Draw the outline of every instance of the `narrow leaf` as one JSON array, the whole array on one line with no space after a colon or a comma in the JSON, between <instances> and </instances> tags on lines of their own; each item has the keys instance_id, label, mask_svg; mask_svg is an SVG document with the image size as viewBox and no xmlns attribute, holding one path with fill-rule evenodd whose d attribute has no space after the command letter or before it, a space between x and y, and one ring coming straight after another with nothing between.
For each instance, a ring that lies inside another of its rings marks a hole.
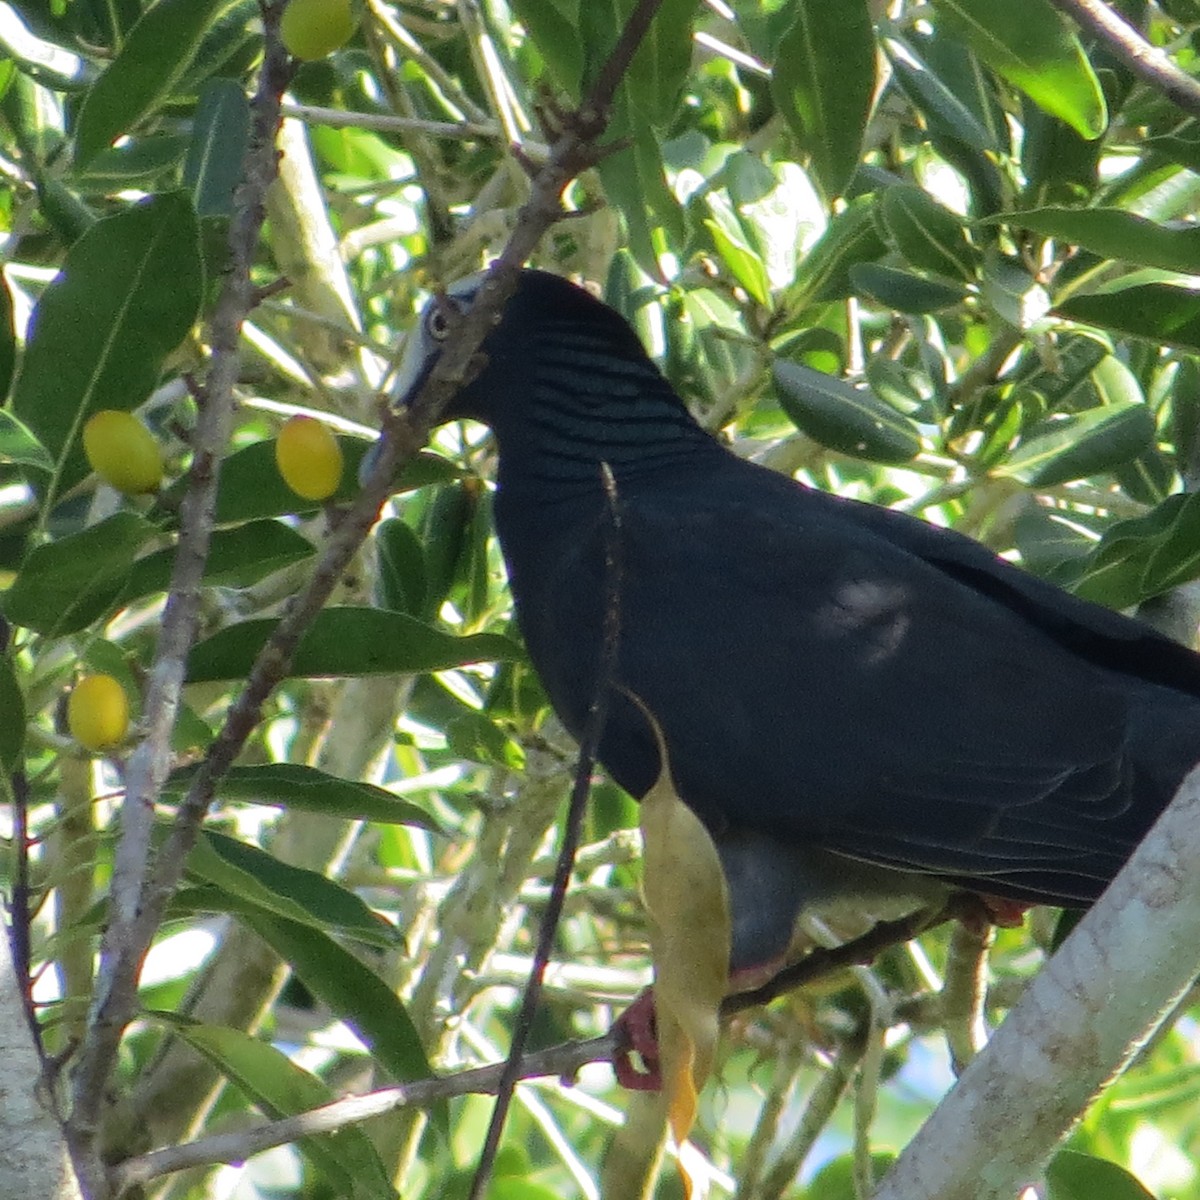
<instances>
[{"instance_id":1,"label":"narrow leaf","mask_svg":"<svg viewBox=\"0 0 1200 1200\"><path fill-rule=\"evenodd\" d=\"M217 78L205 84L196 107L184 167L184 182L191 194L195 211L199 217L232 216L234 190L241 177L243 159L249 135L250 118L248 101L242 88L234 80Z\"/></svg>"},{"instance_id":2,"label":"narrow leaf","mask_svg":"<svg viewBox=\"0 0 1200 1200\"><path fill-rule=\"evenodd\" d=\"M1107 125L1107 109L1101 85L1071 27L1046 0L1005 0L1001 5L992 0L932 0L940 19L938 26L961 37L998 74L1025 93L1044 110L1071 126L1085 139L1098 138Z\"/></svg>"},{"instance_id":3,"label":"narrow leaf","mask_svg":"<svg viewBox=\"0 0 1200 1200\"><path fill-rule=\"evenodd\" d=\"M335 607L322 610L299 645L290 673L292 677L331 677L387 673L407 673L444 670L482 661L512 661L523 657L517 645L500 635L483 633L460 638L424 624L404 614L366 607ZM188 659L188 681L195 682L245 678L257 654L277 624L275 620L252 620L229 627L195 646Z\"/></svg>"},{"instance_id":4,"label":"narrow leaf","mask_svg":"<svg viewBox=\"0 0 1200 1200\"><path fill-rule=\"evenodd\" d=\"M3 595L3 611L10 621L45 634L59 636L79 631L107 612L116 602L125 585L136 553L156 531L148 521L132 512L121 512L80 532L34 548L29 553L11 587Z\"/></svg>"},{"instance_id":5,"label":"narrow leaf","mask_svg":"<svg viewBox=\"0 0 1200 1200\"><path fill-rule=\"evenodd\" d=\"M793 22L779 43L773 64L772 90L780 110L801 148L810 156L813 173L828 199L841 195L857 168L875 87L875 41L870 14L865 0L844 0L834 5L825 0L795 0Z\"/></svg>"},{"instance_id":6,"label":"narrow leaf","mask_svg":"<svg viewBox=\"0 0 1200 1200\"><path fill-rule=\"evenodd\" d=\"M1164 283L1149 283L1096 294L1077 296L1056 305L1053 312L1065 318L1193 350L1200 350L1200 292Z\"/></svg>"},{"instance_id":7,"label":"narrow leaf","mask_svg":"<svg viewBox=\"0 0 1200 1200\"><path fill-rule=\"evenodd\" d=\"M188 874L230 893L271 914L325 929L334 930L370 944L387 947L395 944L398 934L392 926L376 914L354 893L317 872L295 867L256 847L211 830L204 831L188 859Z\"/></svg>"},{"instance_id":8,"label":"narrow leaf","mask_svg":"<svg viewBox=\"0 0 1200 1200\"><path fill-rule=\"evenodd\" d=\"M920 450L920 433L913 423L866 391L807 367L783 360L776 360L773 371L781 402L789 417L810 437L839 452L879 462L904 463L911 461Z\"/></svg>"},{"instance_id":9,"label":"narrow leaf","mask_svg":"<svg viewBox=\"0 0 1200 1200\"><path fill-rule=\"evenodd\" d=\"M365 782L340 778L313 767L295 763L273 763L232 767L218 783L216 793L219 798L282 807L292 810L319 812L345 820L362 820L413 825L435 833L442 831L437 821L422 809L382 788ZM178 796L186 791L198 767L189 767L172 773L163 790L168 794Z\"/></svg>"},{"instance_id":10,"label":"narrow leaf","mask_svg":"<svg viewBox=\"0 0 1200 1200\"><path fill-rule=\"evenodd\" d=\"M11 412L27 426L52 457L55 469L46 487L48 501L84 478L88 470L77 436L88 415L100 408L129 410L141 403L160 380L165 357L184 339L198 314L203 282L196 221L185 195L167 192L94 224L69 251L61 273L46 289L33 312L23 364L15 386Z\"/></svg>"},{"instance_id":11,"label":"narrow leaf","mask_svg":"<svg viewBox=\"0 0 1200 1200\"><path fill-rule=\"evenodd\" d=\"M227 0L159 0L136 22L118 55L87 91L76 128L75 166L82 167L165 101L185 72L215 14Z\"/></svg>"},{"instance_id":12,"label":"narrow leaf","mask_svg":"<svg viewBox=\"0 0 1200 1200\"><path fill-rule=\"evenodd\" d=\"M1030 486L1046 487L1092 476L1136 457L1152 443L1155 432L1154 419L1146 405L1134 403L1096 408L1081 413L1058 416L1031 431L1006 461L994 469L995 474L1019 479Z\"/></svg>"},{"instance_id":13,"label":"narrow leaf","mask_svg":"<svg viewBox=\"0 0 1200 1200\"><path fill-rule=\"evenodd\" d=\"M170 1025L174 1032L235 1084L258 1107L274 1119L298 1115L329 1103L339 1098L322 1080L294 1063L283 1051L242 1031L195 1022L173 1013L155 1012L148 1015ZM388 1200L396 1197L385 1168L367 1133L355 1124L334 1132L302 1139L298 1144L341 1196L356 1197L363 1195Z\"/></svg>"},{"instance_id":14,"label":"narrow leaf","mask_svg":"<svg viewBox=\"0 0 1200 1200\"><path fill-rule=\"evenodd\" d=\"M1085 208L1047 207L1003 214L1003 222L1082 247L1103 257L1185 274L1200 275L1200 228L1190 224L1168 227L1132 213L1112 208Z\"/></svg>"},{"instance_id":15,"label":"narrow leaf","mask_svg":"<svg viewBox=\"0 0 1200 1200\"><path fill-rule=\"evenodd\" d=\"M403 1082L429 1078L433 1073L409 1014L395 993L372 971L329 936L310 926L263 914L246 921L287 963L310 990L325 1003L360 1037L376 1059L396 1080ZM445 1104L437 1104L431 1112L444 1132L449 1127Z\"/></svg>"}]
</instances>

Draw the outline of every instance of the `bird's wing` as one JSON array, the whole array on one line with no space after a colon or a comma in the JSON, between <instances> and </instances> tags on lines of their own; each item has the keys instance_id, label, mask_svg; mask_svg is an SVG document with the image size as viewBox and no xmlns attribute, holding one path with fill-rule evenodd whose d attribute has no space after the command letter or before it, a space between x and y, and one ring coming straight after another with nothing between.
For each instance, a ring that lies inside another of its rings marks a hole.
<instances>
[{"instance_id":1,"label":"bird's wing","mask_svg":"<svg viewBox=\"0 0 1200 1200\"><path fill-rule=\"evenodd\" d=\"M1130 743L1130 707L1168 692L1098 667L1052 633L1073 619L1074 600L1055 611L1061 592L1014 588L1020 603L1005 602L1005 564L968 562L991 583L974 587L968 570L945 570L915 532L907 544L847 506L812 505L813 493L753 473L628 494L623 520L621 683L647 704L664 730L679 791L711 825L755 828L880 863L976 881L994 880L999 892L1062 900L1090 898L1114 873L1167 797L1140 795ZM618 706L605 750L609 770L634 790L646 774L647 745L635 712ZM1086 604L1090 637L1132 636L1131 623L1115 617L1111 632Z\"/></svg>"}]
</instances>

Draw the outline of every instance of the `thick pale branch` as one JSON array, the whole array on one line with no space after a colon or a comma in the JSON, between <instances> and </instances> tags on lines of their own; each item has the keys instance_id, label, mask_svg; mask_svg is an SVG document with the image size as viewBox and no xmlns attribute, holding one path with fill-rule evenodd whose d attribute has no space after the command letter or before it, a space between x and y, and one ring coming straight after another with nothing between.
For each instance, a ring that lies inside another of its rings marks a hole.
<instances>
[{"instance_id":1,"label":"thick pale branch","mask_svg":"<svg viewBox=\"0 0 1200 1200\"><path fill-rule=\"evenodd\" d=\"M902 1155L874 1195L874 1200L910 1200L915 1196L935 1196L942 1200L1009 1200L1038 1178L1047 1160L1106 1083L1119 1073L1190 986L1200 969L1200 769L1187 776L1173 802L1103 896L1079 924Z\"/></svg>"}]
</instances>

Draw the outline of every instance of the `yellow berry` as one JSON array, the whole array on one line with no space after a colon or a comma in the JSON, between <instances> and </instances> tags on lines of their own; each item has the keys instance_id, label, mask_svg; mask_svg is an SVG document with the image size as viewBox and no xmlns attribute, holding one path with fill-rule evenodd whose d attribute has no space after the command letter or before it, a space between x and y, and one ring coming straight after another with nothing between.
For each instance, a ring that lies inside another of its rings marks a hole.
<instances>
[{"instance_id":1,"label":"yellow berry","mask_svg":"<svg viewBox=\"0 0 1200 1200\"><path fill-rule=\"evenodd\" d=\"M311 417L298 415L289 419L280 430L275 447L276 463L285 482L298 495L309 500L323 500L336 493L342 478L344 465L341 447L327 425Z\"/></svg>"},{"instance_id":2,"label":"yellow berry","mask_svg":"<svg viewBox=\"0 0 1200 1200\"><path fill-rule=\"evenodd\" d=\"M163 479L164 468L162 452L156 440L141 422L129 412L102 409L86 421L83 431L84 451L90 466L105 482L120 492L131 495L157 491Z\"/></svg>"},{"instance_id":3,"label":"yellow berry","mask_svg":"<svg viewBox=\"0 0 1200 1200\"><path fill-rule=\"evenodd\" d=\"M323 58L345 44L355 31L351 0L290 0L283 12L280 25L280 35L287 50L296 57L308 61Z\"/></svg>"},{"instance_id":4,"label":"yellow berry","mask_svg":"<svg viewBox=\"0 0 1200 1200\"><path fill-rule=\"evenodd\" d=\"M125 739L129 725L129 703L124 687L113 677L104 673L81 677L70 694L67 709L68 727L73 737L88 750L103 751L117 746Z\"/></svg>"}]
</instances>

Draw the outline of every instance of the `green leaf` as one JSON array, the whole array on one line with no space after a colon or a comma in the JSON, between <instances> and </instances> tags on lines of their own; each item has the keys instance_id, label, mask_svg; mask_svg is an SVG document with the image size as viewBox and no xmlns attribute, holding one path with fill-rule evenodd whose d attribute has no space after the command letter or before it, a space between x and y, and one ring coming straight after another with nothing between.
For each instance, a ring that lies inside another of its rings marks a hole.
<instances>
[{"instance_id":1,"label":"green leaf","mask_svg":"<svg viewBox=\"0 0 1200 1200\"><path fill-rule=\"evenodd\" d=\"M327 935L310 926L263 914L246 922L286 961L309 990L331 1008L367 1045L375 1059L398 1081L405 1082L429 1078L434 1075L407 1010L392 990L372 971ZM448 1114L443 1102L432 1107L432 1114L444 1133L448 1127Z\"/></svg>"},{"instance_id":2,"label":"green leaf","mask_svg":"<svg viewBox=\"0 0 1200 1200\"><path fill-rule=\"evenodd\" d=\"M94 224L69 250L61 274L46 288L33 313L24 360L15 389L11 410L44 446L55 464L46 488L47 502L85 477L88 471L77 434L89 415L99 409L131 410L143 401L160 381L164 361L186 336L198 313L203 283L197 224L184 194L168 192Z\"/></svg>"},{"instance_id":3,"label":"green leaf","mask_svg":"<svg viewBox=\"0 0 1200 1200\"><path fill-rule=\"evenodd\" d=\"M378 598L381 607L421 618L425 604L427 589L427 575L424 549L420 540L411 528L400 518L390 518L377 525L375 532L375 545L379 563Z\"/></svg>"},{"instance_id":4,"label":"green leaf","mask_svg":"<svg viewBox=\"0 0 1200 1200\"><path fill-rule=\"evenodd\" d=\"M980 252L969 242L962 220L918 187L911 185L899 185L886 189L881 200L881 214L888 232L902 255L913 267L952 279L975 280L981 260Z\"/></svg>"},{"instance_id":5,"label":"green leaf","mask_svg":"<svg viewBox=\"0 0 1200 1200\"><path fill-rule=\"evenodd\" d=\"M777 105L802 150L810 156L812 173L828 199L841 195L857 169L875 87L876 54L872 22L865 0L842 0L834 5L827 0L794 0L794 20L778 44L772 71L772 89Z\"/></svg>"},{"instance_id":6,"label":"green leaf","mask_svg":"<svg viewBox=\"0 0 1200 1200\"><path fill-rule=\"evenodd\" d=\"M884 255L888 250L875 219L876 199L873 195L858 196L832 218L826 230L812 247L799 265L795 282L786 294L786 305L789 311L798 312L808 305L847 298L855 292L848 273L855 264L875 261Z\"/></svg>"},{"instance_id":7,"label":"green leaf","mask_svg":"<svg viewBox=\"0 0 1200 1200\"><path fill-rule=\"evenodd\" d=\"M218 524L230 524L272 517L313 514L321 511L325 502L306 500L292 491L280 476L275 461L274 440L263 440L237 450L223 460L218 489L216 520ZM404 467L393 485L397 493L461 477L461 471L447 459L431 453L420 453ZM351 500L358 494L357 469L370 444L359 437L337 436L346 463L342 481L332 499L337 503ZM163 506L169 510L175 508L186 486L186 480L180 480L167 490Z\"/></svg>"},{"instance_id":8,"label":"green leaf","mask_svg":"<svg viewBox=\"0 0 1200 1200\"><path fill-rule=\"evenodd\" d=\"M184 183L191 194L195 211L200 218L233 216L233 194L241 176L244 155L249 136L250 120L249 105L243 89L234 80L217 78L208 81L201 92L196 108L183 173Z\"/></svg>"},{"instance_id":9,"label":"green leaf","mask_svg":"<svg viewBox=\"0 0 1200 1200\"><path fill-rule=\"evenodd\" d=\"M86 192L102 194L137 187L151 188L155 185L165 182L168 175L173 177L186 150L189 139L179 134L154 134L149 136L133 138L121 145L102 151L91 160L79 181L81 189Z\"/></svg>"},{"instance_id":10,"label":"green leaf","mask_svg":"<svg viewBox=\"0 0 1200 1200\"><path fill-rule=\"evenodd\" d=\"M8 655L0 656L0 768L10 774L20 762L25 740L26 709L23 694L17 680L12 661Z\"/></svg>"},{"instance_id":11,"label":"green leaf","mask_svg":"<svg viewBox=\"0 0 1200 1200\"><path fill-rule=\"evenodd\" d=\"M288 675L319 677L437 671L485 661L511 661L523 657L517 645L501 635L483 633L459 638L422 623L405 614L367 607L335 607L322 610L301 642ZM245 621L227 628L195 646L189 656L187 678L193 682L246 678L256 655L277 625L275 619Z\"/></svg>"},{"instance_id":12,"label":"green leaf","mask_svg":"<svg viewBox=\"0 0 1200 1200\"><path fill-rule=\"evenodd\" d=\"M807 367L782 360L776 360L773 370L783 408L800 429L819 442L839 452L873 461L898 464L910 462L920 450L920 433L913 423L866 391Z\"/></svg>"},{"instance_id":13,"label":"green leaf","mask_svg":"<svg viewBox=\"0 0 1200 1200\"><path fill-rule=\"evenodd\" d=\"M276 1120L305 1113L338 1099L338 1095L317 1077L294 1063L286 1054L267 1043L239 1030L197 1023L179 1015L160 1011L148 1015L169 1025L175 1034L215 1066L220 1073L233 1082L257 1107ZM395 1194L385 1168L367 1133L358 1125L350 1125L336 1131L300 1139L297 1143L340 1196L357 1198L363 1196L394 1200Z\"/></svg>"},{"instance_id":14,"label":"green leaf","mask_svg":"<svg viewBox=\"0 0 1200 1200\"><path fill-rule=\"evenodd\" d=\"M939 17L939 27L959 36L998 74L1027 95L1045 111L1067 123L1086 139L1099 138L1107 124L1107 106L1099 81L1072 29L1046 0L968 0L932 0Z\"/></svg>"},{"instance_id":15,"label":"green leaf","mask_svg":"<svg viewBox=\"0 0 1200 1200\"><path fill-rule=\"evenodd\" d=\"M446 725L445 729L449 750L459 757L488 765L498 765L514 771L522 771L525 765L524 749L496 723L480 712L470 712L453 717Z\"/></svg>"},{"instance_id":16,"label":"green leaf","mask_svg":"<svg viewBox=\"0 0 1200 1200\"><path fill-rule=\"evenodd\" d=\"M1080 413L1059 415L1031 429L1008 459L994 469L994 474L1016 478L1032 487L1047 487L1095 475L1134 458L1152 444L1156 431L1153 416L1144 404L1131 403L1094 408Z\"/></svg>"},{"instance_id":17,"label":"green leaf","mask_svg":"<svg viewBox=\"0 0 1200 1200\"><path fill-rule=\"evenodd\" d=\"M1193 493L1179 509L1167 529L1165 535L1148 544L1149 554L1141 575L1140 589L1144 596L1157 596L1200 577L1200 497Z\"/></svg>"},{"instance_id":18,"label":"green leaf","mask_svg":"<svg viewBox=\"0 0 1200 1200\"><path fill-rule=\"evenodd\" d=\"M1189 224L1172 228L1116 208L1093 208L1077 209L1051 206L1032 210L1005 213L1002 218L989 218L992 223L999 221L1080 246L1102 257L1187 274L1200 274L1200 228Z\"/></svg>"},{"instance_id":19,"label":"green leaf","mask_svg":"<svg viewBox=\"0 0 1200 1200\"><path fill-rule=\"evenodd\" d=\"M313 767L295 763L273 763L232 767L217 784L216 793L221 800L235 800L308 812L319 812L345 820L360 820L412 825L434 833L442 833L441 825L424 810L382 788L365 782L340 778ZM194 766L173 772L164 786L165 793L175 796L185 793L199 767Z\"/></svg>"},{"instance_id":20,"label":"green leaf","mask_svg":"<svg viewBox=\"0 0 1200 1200\"><path fill-rule=\"evenodd\" d=\"M1061 317L1195 350L1200 350L1200 292L1162 283L1148 283L1095 294L1075 296L1056 305L1053 312Z\"/></svg>"},{"instance_id":21,"label":"green leaf","mask_svg":"<svg viewBox=\"0 0 1200 1200\"><path fill-rule=\"evenodd\" d=\"M187 861L188 874L271 914L347 935L365 943L385 947L394 945L399 937L398 931L369 908L357 895L319 873L286 864L263 850L211 830L203 831Z\"/></svg>"},{"instance_id":22,"label":"green leaf","mask_svg":"<svg viewBox=\"0 0 1200 1200\"><path fill-rule=\"evenodd\" d=\"M251 586L275 571L313 556L315 552L313 545L301 534L276 520L258 520L213 533L202 582L209 586L240 588ZM177 550L171 547L143 557L134 563L123 599L128 600L168 589Z\"/></svg>"},{"instance_id":23,"label":"green leaf","mask_svg":"<svg viewBox=\"0 0 1200 1200\"><path fill-rule=\"evenodd\" d=\"M710 197L710 208L719 213L718 219L706 219L703 224L709 231L718 254L734 278L759 305L766 307L770 305L770 284L764 262L744 240L733 215L726 210L722 212L714 197Z\"/></svg>"},{"instance_id":24,"label":"green leaf","mask_svg":"<svg viewBox=\"0 0 1200 1200\"><path fill-rule=\"evenodd\" d=\"M3 611L10 621L47 635L60 636L82 630L115 605L126 583L136 553L156 532L155 527L139 515L124 510L78 533L32 548L13 583L3 597Z\"/></svg>"},{"instance_id":25,"label":"green leaf","mask_svg":"<svg viewBox=\"0 0 1200 1200\"><path fill-rule=\"evenodd\" d=\"M932 131L953 139L980 153L990 154L1008 153L1008 140L1002 124L1003 114L996 102L988 75L981 69L975 56L941 36L923 36L911 31L906 37L891 36L880 39L898 84L913 105L925 114ZM930 59L934 53L941 60L942 70L936 70ZM948 77L947 67L954 73Z\"/></svg>"},{"instance_id":26,"label":"green leaf","mask_svg":"<svg viewBox=\"0 0 1200 1200\"><path fill-rule=\"evenodd\" d=\"M584 62L584 45L579 35L580 25L580 0L512 0L511 8L540 52L556 82L575 103L579 101Z\"/></svg>"},{"instance_id":27,"label":"green leaf","mask_svg":"<svg viewBox=\"0 0 1200 1200\"><path fill-rule=\"evenodd\" d=\"M47 471L52 471L54 465L50 455L29 428L7 409L0 409L0 458L13 462Z\"/></svg>"},{"instance_id":28,"label":"green leaf","mask_svg":"<svg viewBox=\"0 0 1200 1200\"><path fill-rule=\"evenodd\" d=\"M944 280L932 279L906 271L873 263L861 263L850 268L850 280L856 290L871 297L883 305L899 312L919 314L935 312L961 304L969 293L963 287Z\"/></svg>"},{"instance_id":29,"label":"green leaf","mask_svg":"<svg viewBox=\"0 0 1200 1200\"><path fill-rule=\"evenodd\" d=\"M1156 548L1171 538L1173 528L1190 526L1195 519L1194 509L1200 509L1200 494L1176 494L1169 497L1147 515L1115 523L1107 530L1097 546L1080 565L1072 589L1077 595L1116 608L1128 608L1148 597L1142 586L1145 569Z\"/></svg>"},{"instance_id":30,"label":"green leaf","mask_svg":"<svg viewBox=\"0 0 1200 1200\"><path fill-rule=\"evenodd\" d=\"M158 0L133 26L119 53L87 91L76 128L75 165L81 168L165 101L185 72L215 14L228 0Z\"/></svg>"},{"instance_id":31,"label":"green leaf","mask_svg":"<svg viewBox=\"0 0 1200 1200\"><path fill-rule=\"evenodd\" d=\"M0 273L0 404L7 398L12 381L16 360L16 343L12 294L7 279ZM2 441L0 441L0 455L5 453Z\"/></svg>"},{"instance_id":32,"label":"green leaf","mask_svg":"<svg viewBox=\"0 0 1200 1200\"><path fill-rule=\"evenodd\" d=\"M1117 1164L1072 1150L1059 1150L1047 1168L1045 1200L1133 1200L1155 1200L1153 1194L1146 1189L1135 1176Z\"/></svg>"}]
</instances>

